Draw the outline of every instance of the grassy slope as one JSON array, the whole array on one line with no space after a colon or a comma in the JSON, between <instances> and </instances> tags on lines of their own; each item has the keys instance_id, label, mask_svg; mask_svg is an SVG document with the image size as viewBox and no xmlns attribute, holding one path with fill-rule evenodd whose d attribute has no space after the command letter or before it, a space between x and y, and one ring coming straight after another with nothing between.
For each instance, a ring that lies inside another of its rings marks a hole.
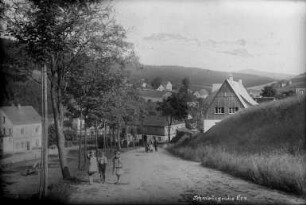
<instances>
[{"instance_id":1,"label":"grassy slope","mask_svg":"<svg viewBox=\"0 0 306 205\"><path fill-rule=\"evenodd\" d=\"M255 182L275 188L300 194L306 193L306 183L305 179L306 173L306 160L305 151L302 150L305 145L305 98L295 98L287 99L260 105L247 109L243 110L236 114L225 119L204 134L203 133L192 139L176 145L170 148L170 151L183 157L192 160L201 161L204 166L212 167Z\"/></svg>"}]
</instances>

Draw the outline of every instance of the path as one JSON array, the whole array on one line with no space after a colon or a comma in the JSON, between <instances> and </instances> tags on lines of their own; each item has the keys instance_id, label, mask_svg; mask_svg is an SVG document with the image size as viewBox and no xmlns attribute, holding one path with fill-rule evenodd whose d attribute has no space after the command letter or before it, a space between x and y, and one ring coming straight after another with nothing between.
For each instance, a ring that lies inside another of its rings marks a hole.
<instances>
[{"instance_id":1,"label":"path","mask_svg":"<svg viewBox=\"0 0 306 205\"><path fill-rule=\"evenodd\" d=\"M285 193L273 190L239 179L233 177L218 171L202 167L199 163L190 161L183 160L169 154L166 150L162 149L154 153L146 153L141 149L137 149L122 154L122 158L124 167L124 173L121 186L114 184L115 178L109 174L111 170L111 166L108 167L108 178L105 184L96 183L92 185L88 185L88 183L84 183L76 185L72 185L76 190L69 198L69 202L74 203L121 203L140 203L138 204L147 203L160 203L164 204L169 203L190 204L195 194L204 197L211 197L211 199L207 198L203 202L209 202L209 200L218 200L218 197L224 197L224 203L228 203L231 197L235 203L244 204L253 203L268 204L305 204L305 200Z\"/></svg>"}]
</instances>

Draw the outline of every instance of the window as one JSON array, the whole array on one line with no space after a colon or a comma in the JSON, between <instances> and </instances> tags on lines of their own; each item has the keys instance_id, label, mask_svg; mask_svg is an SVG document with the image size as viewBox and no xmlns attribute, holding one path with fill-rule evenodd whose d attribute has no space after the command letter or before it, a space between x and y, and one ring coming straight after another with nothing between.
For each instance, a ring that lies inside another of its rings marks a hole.
<instances>
[{"instance_id":1,"label":"window","mask_svg":"<svg viewBox=\"0 0 306 205\"><path fill-rule=\"evenodd\" d=\"M304 90L300 90L300 94L303 95L304 94Z\"/></svg>"},{"instance_id":2,"label":"window","mask_svg":"<svg viewBox=\"0 0 306 205\"><path fill-rule=\"evenodd\" d=\"M3 128L3 135L6 135L6 130L7 129Z\"/></svg>"},{"instance_id":3,"label":"window","mask_svg":"<svg viewBox=\"0 0 306 205\"><path fill-rule=\"evenodd\" d=\"M37 134L39 130L39 126L38 125L35 129L35 131Z\"/></svg>"},{"instance_id":4,"label":"window","mask_svg":"<svg viewBox=\"0 0 306 205\"><path fill-rule=\"evenodd\" d=\"M215 114L224 114L224 107L215 107Z\"/></svg>"},{"instance_id":5,"label":"window","mask_svg":"<svg viewBox=\"0 0 306 205\"><path fill-rule=\"evenodd\" d=\"M21 147L23 150L24 146L24 142L21 142Z\"/></svg>"},{"instance_id":6,"label":"window","mask_svg":"<svg viewBox=\"0 0 306 205\"><path fill-rule=\"evenodd\" d=\"M9 135L12 135L12 130L13 129L9 128Z\"/></svg>"},{"instance_id":7,"label":"window","mask_svg":"<svg viewBox=\"0 0 306 205\"><path fill-rule=\"evenodd\" d=\"M232 114L237 112L239 108L237 107L230 107L229 110L229 114Z\"/></svg>"},{"instance_id":8,"label":"window","mask_svg":"<svg viewBox=\"0 0 306 205\"><path fill-rule=\"evenodd\" d=\"M24 134L24 128L21 128L21 134Z\"/></svg>"},{"instance_id":9,"label":"window","mask_svg":"<svg viewBox=\"0 0 306 205\"><path fill-rule=\"evenodd\" d=\"M5 116L3 116L3 124L5 124Z\"/></svg>"}]
</instances>

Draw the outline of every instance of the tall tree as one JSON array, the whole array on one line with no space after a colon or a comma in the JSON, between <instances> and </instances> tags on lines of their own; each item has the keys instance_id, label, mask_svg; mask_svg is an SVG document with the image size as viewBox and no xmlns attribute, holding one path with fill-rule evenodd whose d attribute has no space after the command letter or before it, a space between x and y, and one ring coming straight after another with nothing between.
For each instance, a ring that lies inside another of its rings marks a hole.
<instances>
[{"instance_id":1,"label":"tall tree","mask_svg":"<svg viewBox=\"0 0 306 205\"><path fill-rule=\"evenodd\" d=\"M51 87L50 91L51 95L52 107L58 144L60 164L62 172L63 178L70 178L70 173L67 162L64 144L65 140L63 132L64 109L64 97L68 80L74 68L73 63L77 61L79 57L85 54L96 60L105 60L122 63L122 60L133 54L130 45L124 41L125 35L125 31L121 26L117 24L111 14L112 10L109 4L103 1L91 0L81 0L77 1L65 0L28 0L20 3L11 8L14 13L8 20L8 32L26 46L27 50L38 65L47 65L48 69L48 76Z\"/></svg>"},{"instance_id":2,"label":"tall tree","mask_svg":"<svg viewBox=\"0 0 306 205\"><path fill-rule=\"evenodd\" d=\"M186 119L186 118L188 114L188 109L186 101L183 96L178 93L173 93L171 96L166 99L163 99L163 101L158 103L157 110L160 111L161 111L163 117L164 115L167 119L168 131L168 140L170 143L171 137L171 127L174 120L180 121Z\"/></svg>"}]
</instances>

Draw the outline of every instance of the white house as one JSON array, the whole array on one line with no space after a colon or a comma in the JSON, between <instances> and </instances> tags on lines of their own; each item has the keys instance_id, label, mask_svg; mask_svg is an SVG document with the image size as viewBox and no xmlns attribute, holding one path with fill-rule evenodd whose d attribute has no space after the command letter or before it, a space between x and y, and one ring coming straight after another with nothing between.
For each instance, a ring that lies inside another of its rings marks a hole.
<instances>
[{"instance_id":1,"label":"white house","mask_svg":"<svg viewBox=\"0 0 306 205\"><path fill-rule=\"evenodd\" d=\"M172 91L172 84L169 80L167 83L162 83L157 89L158 91L162 91L167 90L168 91Z\"/></svg>"},{"instance_id":2,"label":"white house","mask_svg":"<svg viewBox=\"0 0 306 205\"><path fill-rule=\"evenodd\" d=\"M42 130L41 117L35 110L32 106L23 106L17 105L19 106L8 106L0 107L0 132L1 138L0 145L0 149L2 153L13 153L26 151L31 150L36 147L41 147Z\"/></svg>"}]
</instances>

